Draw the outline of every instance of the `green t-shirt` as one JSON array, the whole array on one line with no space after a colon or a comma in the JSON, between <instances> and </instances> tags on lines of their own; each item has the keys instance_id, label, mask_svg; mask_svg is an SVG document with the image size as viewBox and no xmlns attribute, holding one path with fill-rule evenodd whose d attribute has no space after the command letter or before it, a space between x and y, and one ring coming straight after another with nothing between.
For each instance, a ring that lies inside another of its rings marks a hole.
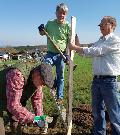
<instances>
[{"instance_id":1,"label":"green t-shirt","mask_svg":"<svg viewBox=\"0 0 120 135\"><path fill-rule=\"evenodd\" d=\"M64 23L66 24L59 24L56 19L54 20L48 21L45 27L46 30L52 39L55 44L59 47L61 51L65 51L70 35L70 24L67 22ZM51 40L47 39L47 48L49 52L59 53L58 52L56 49L50 41Z\"/></svg>"}]
</instances>

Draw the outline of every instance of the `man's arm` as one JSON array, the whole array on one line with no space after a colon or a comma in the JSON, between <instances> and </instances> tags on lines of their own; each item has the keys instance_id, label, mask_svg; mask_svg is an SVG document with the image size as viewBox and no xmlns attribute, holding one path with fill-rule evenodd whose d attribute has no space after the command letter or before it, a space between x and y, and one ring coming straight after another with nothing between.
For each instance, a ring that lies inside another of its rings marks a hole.
<instances>
[{"instance_id":1,"label":"man's arm","mask_svg":"<svg viewBox=\"0 0 120 135\"><path fill-rule=\"evenodd\" d=\"M74 50L79 53L82 54L84 53L83 48L85 47L82 47L75 45L71 43L69 45L69 49L72 50Z\"/></svg>"},{"instance_id":2,"label":"man's arm","mask_svg":"<svg viewBox=\"0 0 120 135\"><path fill-rule=\"evenodd\" d=\"M31 97L32 103L33 108L36 116L42 116L43 114L43 107L42 102L43 96L42 89L42 85L41 87L36 89L34 95Z\"/></svg>"}]
</instances>

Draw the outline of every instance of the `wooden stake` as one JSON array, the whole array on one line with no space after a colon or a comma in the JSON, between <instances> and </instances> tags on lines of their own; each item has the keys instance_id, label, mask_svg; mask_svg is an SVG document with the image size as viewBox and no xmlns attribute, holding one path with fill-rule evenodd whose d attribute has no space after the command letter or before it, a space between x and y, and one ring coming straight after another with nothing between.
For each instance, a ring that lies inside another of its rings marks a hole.
<instances>
[{"instance_id":1,"label":"wooden stake","mask_svg":"<svg viewBox=\"0 0 120 135\"><path fill-rule=\"evenodd\" d=\"M71 135L72 125L72 105L73 91L72 93L73 89L73 63L74 51L72 51L70 52L71 58L71 59L69 63L69 69L68 73L69 71L68 82L68 116L67 114L68 118L68 128L67 135ZM72 16L71 19L71 42L75 42L75 35L76 21L76 17Z\"/></svg>"}]
</instances>

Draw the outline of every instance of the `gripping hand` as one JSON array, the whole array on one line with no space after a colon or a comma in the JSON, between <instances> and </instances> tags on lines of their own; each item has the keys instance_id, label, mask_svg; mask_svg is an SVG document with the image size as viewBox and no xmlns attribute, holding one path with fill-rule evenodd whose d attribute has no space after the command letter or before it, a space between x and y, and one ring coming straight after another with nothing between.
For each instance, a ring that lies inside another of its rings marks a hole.
<instances>
[{"instance_id":1,"label":"gripping hand","mask_svg":"<svg viewBox=\"0 0 120 135\"><path fill-rule=\"evenodd\" d=\"M45 116L47 115L44 115L40 116L35 116L34 119L34 123L37 123L38 126L42 128L48 127L48 123L51 123L53 121L53 117Z\"/></svg>"},{"instance_id":2,"label":"gripping hand","mask_svg":"<svg viewBox=\"0 0 120 135\"><path fill-rule=\"evenodd\" d=\"M63 61L67 64L69 64L70 58L71 57L67 54L65 54L63 55L67 58Z\"/></svg>"},{"instance_id":3,"label":"gripping hand","mask_svg":"<svg viewBox=\"0 0 120 135\"><path fill-rule=\"evenodd\" d=\"M41 24L38 28L40 32L44 30L45 29L44 24Z\"/></svg>"}]
</instances>

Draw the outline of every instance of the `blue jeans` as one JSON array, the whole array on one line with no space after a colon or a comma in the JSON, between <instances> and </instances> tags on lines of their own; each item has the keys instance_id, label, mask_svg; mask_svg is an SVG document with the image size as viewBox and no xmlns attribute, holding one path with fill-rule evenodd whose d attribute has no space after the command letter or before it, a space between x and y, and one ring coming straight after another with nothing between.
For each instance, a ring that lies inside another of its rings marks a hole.
<instances>
[{"instance_id":1,"label":"blue jeans","mask_svg":"<svg viewBox=\"0 0 120 135\"><path fill-rule=\"evenodd\" d=\"M54 84L54 87L58 88L57 89L57 98L59 98L63 99L63 95L64 83L64 74L65 64L62 57L61 58L60 54L56 53L48 52L45 57L45 61L44 62L56 67L56 76Z\"/></svg>"},{"instance_id":2,"label":"blue jeans","mask_svg":"<svg viewBox=\"0 0 120 135\"><path fill-rule=\"evenodd\" d=\"M113 77L114 78L104 78L106 79L95 78L93 79L92 88L92 110L94 123L94 127L93 129L94 135L106 135L106 128L105 111L105 106L108 112L111 124L112 131L112 135L120 135L120 94L118 90L118 88L117 79Z\"/></svg>"}]
</instances>

